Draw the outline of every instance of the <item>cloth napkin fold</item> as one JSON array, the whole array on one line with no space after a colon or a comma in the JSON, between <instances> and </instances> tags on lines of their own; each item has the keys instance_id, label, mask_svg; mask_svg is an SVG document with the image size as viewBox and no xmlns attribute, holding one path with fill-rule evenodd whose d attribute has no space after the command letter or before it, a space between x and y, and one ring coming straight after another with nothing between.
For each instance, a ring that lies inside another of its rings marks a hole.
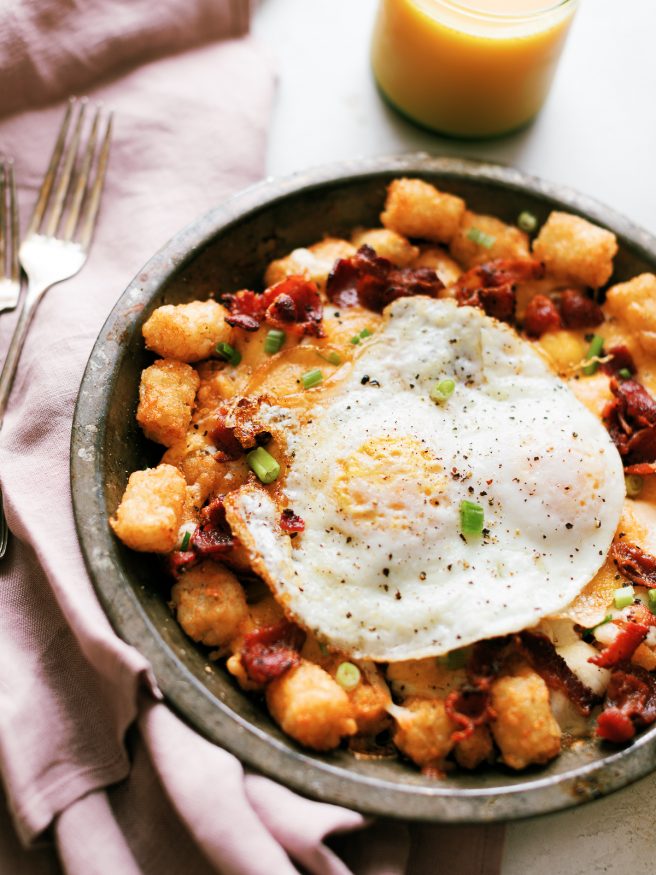
<instances>
[{"instance_id":1,"label":"cloth napkin fold","mask_svg":"<svg viewBox=\"0 0 656 875\"><path fill-rule=\"evenodd\" d=\"M243 34L249 5L241 0L84 0L16 0L0 11L0 117L22 110L0 124L0 150L14 156L24 225L33 203L63 114L63 103L33 109L70 92L86 92L115 111L115 129L106 188L90 259L78 276L52 289L41 302L26 342L0 438L0 473L7 517L14 536L0 571L0 769L13 822L23 844L38 842L50 827L64 870L71 875L151 873L295 873L297 864L318 875L346 875L348 868L322 840L329 834L361 827L366 821L357 813L303 799L267 779L245 773L236 758L200 737L165 706L146 660L114 634L93 593L77 543L70 500L68 452L73 409L84 366L96 336L118 296L144 263L174 232L230 194L263 176L265 143L274 79L264 57ZM4 314L0 320L0 356L5 353L16 314ZM16 856L0 869L19 872Z\"/></svg>"}]
</instances>

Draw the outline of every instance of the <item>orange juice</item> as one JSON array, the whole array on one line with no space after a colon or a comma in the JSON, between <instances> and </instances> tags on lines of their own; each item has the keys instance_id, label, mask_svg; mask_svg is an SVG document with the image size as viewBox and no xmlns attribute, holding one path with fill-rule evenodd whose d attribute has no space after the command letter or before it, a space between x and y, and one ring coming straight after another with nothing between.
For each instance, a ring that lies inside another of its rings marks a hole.
<instances>
[{"instance_id":1,"label":"orange juice","mask_svg":"<svg viewBox=\"0 0 656 875\"><path fill-rule=\"evenodd\" d=\"M381 0L372 46L372 65L378 84L391 103L416 122L438 131L455 136L482 137L505 133L524 125L537 113L547 94L578 0L458 0Z\"/></svg>"}]
</instances>

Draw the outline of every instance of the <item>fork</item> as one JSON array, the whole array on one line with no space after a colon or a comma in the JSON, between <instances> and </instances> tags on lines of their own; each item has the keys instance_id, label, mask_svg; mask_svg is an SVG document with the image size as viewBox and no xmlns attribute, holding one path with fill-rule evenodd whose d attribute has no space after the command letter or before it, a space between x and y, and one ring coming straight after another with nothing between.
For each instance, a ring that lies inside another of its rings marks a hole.
<instances>
[{"instance_id":1,"label":"fork","mask_svg":"<svg viewBox=\"0 0 656 875\"><path fill-rule=\"evenodd\" d=\"M82 144L82 131L88 104L86 99L70 99L25 237L19 248L19 260L28 280L27 289L0 376L0 430L21 351L33 314L45 292L54 285L76 275L86 261L97 218L108 161L112 126L111 112L104 120L102 108L97 107L85 145ZM4 554L2 534L7 525L0 506L0 559ZM96 151L101 123L104 127L97 156Z\"/></svg>"},{"instance_id":2,"label":"fork","mask_svg":"<svg viewBox=\"0 0 656 875\"><path fill-rule=\"evenodd\" d=\"M20 274L18 254L19 220L14 178L13 162L5 160L0 165L0 312L13 309L18 302L20 294Z\"/></svg>"}]
</instances>

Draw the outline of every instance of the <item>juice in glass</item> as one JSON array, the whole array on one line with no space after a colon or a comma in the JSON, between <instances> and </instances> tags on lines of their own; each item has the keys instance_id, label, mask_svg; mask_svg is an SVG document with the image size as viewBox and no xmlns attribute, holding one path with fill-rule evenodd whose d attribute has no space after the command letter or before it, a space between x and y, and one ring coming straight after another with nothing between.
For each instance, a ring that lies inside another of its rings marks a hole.
<instances>
[{"instance_id":1,"label":"juice in glass","mask_svg":"<svg viewBox=\"0 0 656 875\"><path fill-rule=\"evenodd\" d=\"M548 92L578 0L394 0L381 0L373 36L372 65L379 86L390 102L413 120L432 129L454 136L485 137L509 132L529 122L540 108Z\"/></svg>"}]
</instances>

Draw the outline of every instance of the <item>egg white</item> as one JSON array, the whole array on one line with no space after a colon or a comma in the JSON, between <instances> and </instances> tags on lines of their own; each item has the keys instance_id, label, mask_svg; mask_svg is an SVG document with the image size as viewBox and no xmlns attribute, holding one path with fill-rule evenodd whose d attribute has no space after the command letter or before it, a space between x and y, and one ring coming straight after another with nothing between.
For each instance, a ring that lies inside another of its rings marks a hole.
<instances>
[{"instance_id":1,"label":"egg white","mask_svg":"<svg viewBox=\"0 0 656 875\"><path fill-rule=\"evenodd\" d=\"M550 370L531 345L506 326L470 307L459 308L451 301L417 297L398 300L387 309L382 329L365 344L349 372L334 389L316 390L318 401L306 418L277 408L268 410L272 430L280 422L291 463L283 486L286 504L305 520L305 533L292 540L279 528L280 505L266 489L252 484L226 497L228 520L250 553L254 565L291 616L322 639L357 658L392 661L437 655L484 638L518 631L565 607L594 575L606 556L619 521L625 492L621 460L604 427ZM485 534L465 537L461 531L460 506L465 499L484 507ZM429 394L436 381L448 377L456 380L456 392L444 403L434 403Z\"/></svg>"}]
</instances>

